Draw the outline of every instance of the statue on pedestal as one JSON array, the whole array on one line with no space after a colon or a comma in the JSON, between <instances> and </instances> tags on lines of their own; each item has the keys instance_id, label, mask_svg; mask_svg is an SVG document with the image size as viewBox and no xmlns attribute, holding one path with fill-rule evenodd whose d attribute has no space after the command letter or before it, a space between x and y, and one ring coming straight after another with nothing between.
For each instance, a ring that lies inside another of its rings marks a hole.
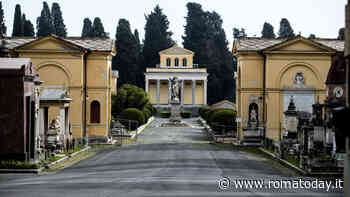
<instances>
[{"instance_id":1,"label":"statue on pedestal","mask_svg":"<svg viewBox=\"0 0 350 197\"><path fill-rule=\"evenodd\" d=\"M180 101L179 95L180 87L180 80L176 77L170 77L169 79L170 87L169 85L170 91L169 89L170 93L169 103L179 103Z\"/></svg>"}]
</instances>

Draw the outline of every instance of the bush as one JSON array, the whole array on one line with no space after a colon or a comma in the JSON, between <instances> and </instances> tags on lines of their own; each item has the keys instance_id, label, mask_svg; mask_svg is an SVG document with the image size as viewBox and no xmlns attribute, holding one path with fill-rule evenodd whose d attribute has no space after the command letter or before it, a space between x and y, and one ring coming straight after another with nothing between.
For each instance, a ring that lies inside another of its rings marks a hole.
<instances>
[{"instance_id":1,"label":"bush","mask_svg":"<svg viewBox=\"0 0 350 197\"><path fill-rule=\"evenodd\" d=\"M211 118L213 115L214 114L219 111L225 110L227 109L217 108L211 108L210 110L205 113L205 117L207 122L210 124Z\"/></svg>"},{"instance_id":2,"label":"bush","mask_svg":"<svg viewBox=\"0 0 350 197\"><path fill-rule=\"evenodd\" d=\"M112 113L115 114L119 114L123 111L128 108L135 108L141 110L143 110L144 107L149 104L149 100L147 94L143 89L133 85L128 84L124 84L118 91L118 95L112 95Z\"/></svg>"},{"instance_id":3,"label":"bush","mask_svg":"<svg viewBox=\"0 0 350 197\"><path fill-rule=\"evenodd\" d=\"M199 115L205 120L207 120L207 115L209 114L207 114L211 109L211 108L207 106L204 106L200 108L199 111Z\"/></svg>"},{"instance_id":4,"label":"bush","mask_svg":"<svg viewBox=\"0 0 350 197\"><path fill-rule=\"evenodd\" d=\"M161 118L169 118L171 116L171 112L167 111L161 111L160 114Z\"/></svg>"},{"instance_id":5,"label":"bush","mask_svg":"<svg viewBox=\"0 0 350 197\"><path fill-rule=\"evenodd\" d=\"M37 169L39 168L38 164L34 163L30 163L18 161L10 160L6 160L4 161L0 161L0 169Z\"/></svg>"},{"instance_id":6,"label":"bush","mask_svg":"<svg viewBox=\"0 0 350 197\"><path fill-rule=\"evenodd\" d=\"M138 121L138 124L139 126L145 124L145 116L143 112L135 108L126 108L120 115L120 116L122 119L133 120ZM130 129L133 130L137 129L136 128L136 125L134 124L132 124Z\"/></svg>"},{"instance_id":7,"label":"bush","mask_svg":"<svg viewBox=\"0 0 350 197\"><path fill-rule=\"evenodd\" d=\"M143 112L145 118L145 122L147 122L150 117L152 116L152 112L147 108L144 108L142 112Z\"/></svg>"},{"instance_id":8,"label":"bush","mask_svg":"<svg viewBox=\"0 0 350 197\"><path fill-rule=\"evenodd\" d=\"M233 125L235 122L236 117L236 113L232 110L228 109L222 109L218 110L215 110L210 117L210 123L214 123L222 125Z\"/></svg>"},{"instance_id":9,"label":"bush","mask_svg":"<svg viewBox=\"0 0 350 197\"><path fill-rule=\"evenodd\" d=\"M192 112L190 111L184 111L180 113L181 117L184 118L190 118L192 116Z\"/></svg>"}]
</instances>

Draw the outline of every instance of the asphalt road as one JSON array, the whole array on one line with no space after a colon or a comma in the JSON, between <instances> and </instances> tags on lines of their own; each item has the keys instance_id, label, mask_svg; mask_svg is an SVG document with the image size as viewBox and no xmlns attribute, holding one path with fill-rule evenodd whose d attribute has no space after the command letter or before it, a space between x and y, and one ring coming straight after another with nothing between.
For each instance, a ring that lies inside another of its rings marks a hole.
<instances>
[{"instance_id":1,"label":"asphalt road","mask_svg":"<svg viewBox=\"0 0 350 197\"><path fill-rule=\"evenodd\" d=\"M200 197L231 196L344 196L341 190L333 190L328 192L324 189L297 189L286 188L282 189L274 188L279 185L269 185L268 180L303 180L316 181L316 179L294 176L291 171L276 164L270 160L239 151L233 151L209 144L204 134L200 128L158 128L159 121L156 121L153 125L142 133L138 138L137 143L124 146L122 148L105 150L93 157L83 161L72 167L57 173L41 175L8 175L0 174L0 197L12 196L17 197L23 196L28 197L74 196L85 197L140 196L161 197L196 196ZM236 188L233 183L238 180L261 180L265 181L262 188ZM230 178L230 185L225 184L221 186L229 186L225 191L218 187L219 180L223 177Z\"/></svg>"}]
</instances>

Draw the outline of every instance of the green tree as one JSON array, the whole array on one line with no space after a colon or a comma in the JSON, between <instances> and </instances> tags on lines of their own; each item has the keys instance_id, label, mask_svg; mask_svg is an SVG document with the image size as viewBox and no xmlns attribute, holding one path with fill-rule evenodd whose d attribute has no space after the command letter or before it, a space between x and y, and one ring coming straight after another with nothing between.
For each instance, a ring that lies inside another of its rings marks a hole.
<instances>
[{"instance_id":1,"label":"green tree","mask_svg":"<svg viewBox=\"0 0 350 197\"><path fill-rule=\"evenodd\" d=\"M291 38L295 37L294 31L291 26L289 22L286 18L282 18L280 24L280 28L278 34L280 38Z\"/></svg>"},{"instance_id":2,"label":"green tree","mask_svg":"<svg viewBox=\"0 0 350 197\"><path fill-rule=\"evenodd\" d=\"M316 39L316 35L314 34L310 34L308 38L311 39Z\"/></svg>"},{"instance_id":3,"label":"green tree","mask_svg":"<svg viewBox=\"0 0 350 197\"><path fill-rule=\"evenodd\" d=\"M53 3L52 6L51 15L52 13L52 20L54 31L53 33L58 36L65 37L67 36L67 32L62 15L62 13L60 7L58 3Z\"/></svg>"},{"instance_id":4,"label":"green tree","mask_svg":"<svg viewBox=\"0 0 350 197\"><path fill-rule=\"evenodd\" d=\"M345 40L345 28L340 28L338 32L338 36L337 39L340 40Z\"/></svg>"},{"instance_id":5,"label":"green tree","mask_svg":"<svg viewBox=\"0 0 350 197\"><path fill-rule=\"evenodd\" d=\"M15 9L14 19L13 28L12 36L14 37L17 36L23 36L22 19L21 6L18 4L16 4Z\"/></svg>"},{"instance_id":6,"label":"green tree","mask_svg":"<svg viewBox=\"0 0 350 197\"><path fill-rule=\"evenodd\" d=\"M85 38L90 37L92 37L92 23L90 19L89 18L85 18L84 21L84 23L82 31L81 37Z\"/></svg>"},{"instance_id":7,"label":"green tree","mask_svg":"<svg viewBox=\"0 0 350 197\"><path fill-rule=\"evenodd\" d=\"M4 12L2 6L2 1L0 1L0 37L4 37L6 34L7 28L5 24L4 16Z\"/></svg>"},{"instance_id":8,"label":"green tree","mask_svg":"<svg viewBox=\"0 0 350 197\"><path fill-rule=\"evenodd\" d=\"M159 51L163 50L172 46L175 42L171 39L172 33L169 29L169 22L166 15L163 13L161 8L157 5L154 9L149 15L145 16L146 20L145 31L145 36L143 48L144 67L154 67L155 65L160 63Z\"/></svg>"},{"instance_id":9,"label":"green tree","mask_svg":"<svg viewBox=\"0 0 350 197\"><path fill-rule=\"evenodd\" d=\"M48 36L54 33L54 28L50 11L48 4L45 2L43 2L43 8L41 12L41 16L37 18L37 37L43 37Z\"/></svg>"},{"instance_id":10,"label":"green tree","mask_svg":"<svg viewBox=\"0 0 350 197\"><path fill-rule=\"evenodd\" d=\"M91 36L93 37L106 38L108 37L106 32L104 31L104 27L102 23L100 18L99 17L95 17L94 22L93 20L92 31Z\"/></svg>"},{"instance_id":11,"label":"green tree","mask_svg":"<svg viewBox=\"0 0 350 197\"><path fill-rule=\"evenodd\" d=\"M33 37L35 35L34 28L34 27L30 20L27 20L25 14L23 14L22 17L21 21L22 23L22 34L21 36L29 37Z\"/></svg>"},{"instance_id":12,"label":"green tree","mask_svg":"<svg viewBox=\"0 0 350 197\"><path fill-rule=\"evenodd\" d=\"M142 78L143 71L139 67L138 60L140 51L138 42L134 35L131 31L129 22L125 19L120 19L117 26L116 35L116 48L117 54L113 58L113 69L118 70L120 74L118 81L118 85L121 86L127 83L138 86L141 86L144 82Z\"/></svg>"},{"instance_id":13,"label":"green tree","mask_svg":"<svg viewBox=\"0 0 350 197\"><path fill-rule=\"evenodd\" d=\"M242 29L240 30L237 28L233 28L233 38L236 39L247 37L247 35L244 28L240 28Z\"/></svg>"},{"instance_id":14,"label":"green tree","mask_svg":"<svg viewBox=\"0 0 350 197\"><path fill-rule=\"evenodd\" d=\"M143 89L133 85L128 84L124 84L118 91L118 94L113 98L112 105L112 113L115 114L119 114L123 111L128 108L135 108L142 111L149 103L149 100L147 94Z\"/></svg>"},{"instance_id":15,"label":"green tree","mask_svg":"<svg viewBox=\"0 0 350 197\"><path fill-rule=\"evenodd\" d=\"M233 64L232 55L228 48L228 44L224 30L222 27L223 22L219 14L215 12L205 12L199 3L187 3L188 12L186 17L185 34L183 37L184 41L183 43L184 47L195 52L194 63L200 65L198 66L206 68L209 74L208 81L208 103L210 104L225 99L233 99L234 86L232 78L233 78Z\"/></svg>"},{"instance_id":16,"label":"green tree","mask_svg":"<svg viewBox=\"0 0 350 197\"><path fill-rule=\"evenodd\" d=\"M275 35L273 26L269 23L265 22L263 26L262 34L262 38L269 38L269 39L277 37Z\"/></svg>"}]
</instances>

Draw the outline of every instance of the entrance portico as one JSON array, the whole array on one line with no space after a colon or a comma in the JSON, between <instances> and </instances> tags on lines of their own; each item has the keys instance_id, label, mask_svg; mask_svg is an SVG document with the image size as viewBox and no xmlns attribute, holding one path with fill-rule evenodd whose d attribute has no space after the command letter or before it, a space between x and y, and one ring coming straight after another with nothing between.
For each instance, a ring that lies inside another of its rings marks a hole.
<instances>
[{"instance_id":1,"label":"entrance portico","mask_svg":"<svg viewBox=\"0 0 350 197\"><path fill-rule=\"evenodd\" d=\"M154 68L147 68L145 75L145 91L148 93L151 103L157 107L163 108L169 107L170 84L168 80L172 77L177 77L181 81L180 86L180 95L181 105L185 108L199 107L207 104L207 78L208 76L206 68L198 68L198 64L193 64L193 52L175 45L168 49L159 52L160 58L160 63Z\"/></svg>"}]
</instances>

